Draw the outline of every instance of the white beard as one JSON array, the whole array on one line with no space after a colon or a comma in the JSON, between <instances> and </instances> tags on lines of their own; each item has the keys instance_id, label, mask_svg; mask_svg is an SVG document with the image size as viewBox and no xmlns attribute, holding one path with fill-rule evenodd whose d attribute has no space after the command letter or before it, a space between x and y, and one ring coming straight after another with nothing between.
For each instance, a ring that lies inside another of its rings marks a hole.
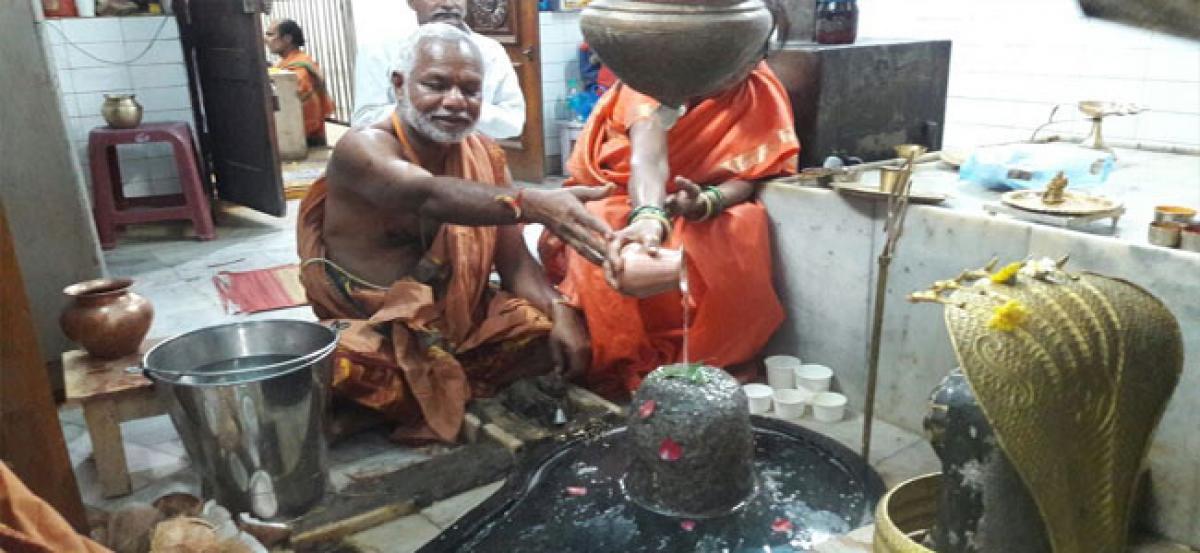
<instances>
[{"instance_id":1,"label":"white beard","mask_svg":"<svg viewBox=\"0 0 1200 553\"><path fill-rule=\"evenodd\" d=\"M459 132L447 132L437 126L433 118L436 115L442 114L442 109L429 113L423 113L418 110L408 101L406 96L398 100L401 117L404 122L421 134L436 142L446 144L455 144L460 142L475 130L475 124Z\"/></svg>"}]
</instances>

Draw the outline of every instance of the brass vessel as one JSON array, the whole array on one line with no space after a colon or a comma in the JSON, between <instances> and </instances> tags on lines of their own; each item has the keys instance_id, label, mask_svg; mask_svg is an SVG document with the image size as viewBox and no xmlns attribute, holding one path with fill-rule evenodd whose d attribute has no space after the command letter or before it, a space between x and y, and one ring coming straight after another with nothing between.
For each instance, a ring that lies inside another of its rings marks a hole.
<instances>
[{"instance_id":1,"label":"brass vessel","mask_svg":"<svg viewBox=\"0 0 1200 553\"><path fill-rule=\"evenodd\" d=\"M136 100L134 94L105 94L105 100L101 107L101 114L110 127L120 129L134 128L140 125L143 115L143 108Z\"/></svg>"},{"instance_id":2,"label":"brass vessel","mask_svg":"<svg viewBox=\"0 0 1200 553\"><path fill-rule=\"evenodd\" d=\"M684 106L688 100L712 95L742 80L764 56L773 25L772 15L762 0L594 0L581 14L580 26L587 43L624 83L670 107Z\"/></svg>"}]
</instances>

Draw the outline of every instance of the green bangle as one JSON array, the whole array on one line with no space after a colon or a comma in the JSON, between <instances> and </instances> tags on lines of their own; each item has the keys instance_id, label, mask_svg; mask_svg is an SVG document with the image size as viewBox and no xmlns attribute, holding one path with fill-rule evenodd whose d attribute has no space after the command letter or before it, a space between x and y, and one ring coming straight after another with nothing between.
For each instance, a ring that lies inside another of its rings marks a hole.
<instances>
[{"instance_id":1,"label":"green bangle","mask_svg":"<svg viewBox=\"0 0 1200 553\"><path fill-rule=\"evenodd\" d=\"M627 224L631 223L646 214L650 213L657 217L660 217L669 221L668 214L662 207L647 204L634 208L630 213L627 219Z\"/></svg>"},{"instance_id":2,"label":"green bangle","mask_svg":"<svg viewBox=\"0 0 1200 553\"><path fill-rule=\"evenodd\" d=\"M714 203L714 212L719 213L725 210L726 207L724 195L717 186L711 186L704 189L704 193L710 196L710 200Z\"/></svg>"}]
</instances>

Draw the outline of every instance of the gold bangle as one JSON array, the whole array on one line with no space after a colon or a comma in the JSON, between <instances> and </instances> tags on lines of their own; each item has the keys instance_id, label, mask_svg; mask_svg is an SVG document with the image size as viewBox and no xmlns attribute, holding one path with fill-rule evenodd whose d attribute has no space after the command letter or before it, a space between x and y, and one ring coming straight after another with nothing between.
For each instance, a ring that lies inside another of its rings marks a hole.
<instances>
[{"instance_id":1,"label":"gold bangle","mask_svg":"<svg viewBox=\"0 0 1200 553\"><path fill-rule=\"evenodd\" d=\"M521 221L523 212L522 211L519 200L509 195L496 195L494 200L505 205L513 211L517 223Z\"/></svg>"}]
</instances>

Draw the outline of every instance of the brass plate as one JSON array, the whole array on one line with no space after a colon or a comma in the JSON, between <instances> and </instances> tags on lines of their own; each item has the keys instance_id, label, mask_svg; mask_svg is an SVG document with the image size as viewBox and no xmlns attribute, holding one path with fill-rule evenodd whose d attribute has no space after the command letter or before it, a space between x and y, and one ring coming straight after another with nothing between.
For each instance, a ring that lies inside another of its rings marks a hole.
<instances>
[{"instance_id":1,"label":"brass plate","mask_svg":"<svg viewBox=\"0 0 1200 553\"><path fill-rule=\"evenodd\" d=\"M889 194L878 189L878 187L851 183L835 183L835 189L840 192L869 198L886 200L889 196ZM910 191L909 198L909 203L922 204L940 204L946 200L947 196L943 194L930 192Z\"/></svg>"},{"instance_id":2,"label":"brass plate","mask_svg":"<svg viewBox=\"0 0 1200 553\"><path fill-rule=\"evenodd\" d=\"M1069 191L1064 192L1064 202L1056 205L1047 205L1042 202L1042 191L1021 190L1006 193L1000 198L1003 203L1012 207L1032 212L1059 215L1092 215L1111 212L1121 208L1123 203L1109 198Z\"/></svg>"}]
</instances>

